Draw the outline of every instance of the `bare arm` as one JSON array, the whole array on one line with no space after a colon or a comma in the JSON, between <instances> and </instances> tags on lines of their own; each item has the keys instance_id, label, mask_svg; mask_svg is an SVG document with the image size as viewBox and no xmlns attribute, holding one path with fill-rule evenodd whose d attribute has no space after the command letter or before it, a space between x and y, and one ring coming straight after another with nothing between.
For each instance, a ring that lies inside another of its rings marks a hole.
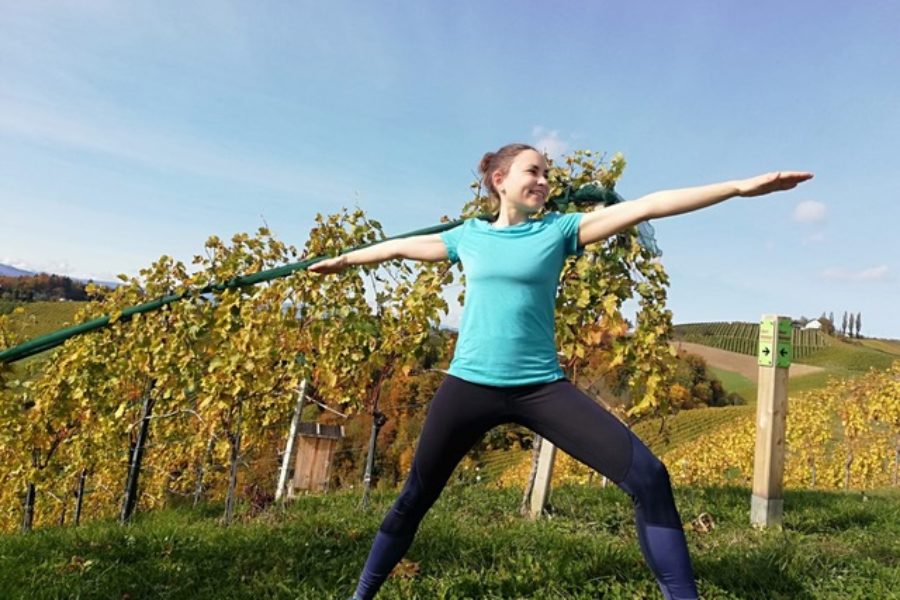
<instances>
[{"instance_id":1,"label":"bare arm","mask_svg":"<svg viewBox=\"0 0 900 600\"><path fill-rule=\"evenodd\" d=\"M320 273L334 273L353 265L374 264L389 260L401 258L430 262L437 262L448 258L446 247L439 234L431 234L390 240L383 242L333 258L324 260L309 267L309 271Z\"/></svg>"},{"instance_id":2,"label":"bare arm","mask_svg":"<svg viewBox=\"0 0 900 600\"><path fill-rule=\"evenodd\" d=\"M789 189L813 177L812 173L800 172L778 172L758 176L750 179L730 181L710 185L655 192L634 201L617 204L609 207L599 207L592 212L584 215L579 226L579 244L584 245L601 240L648 219L665 217L697 210L737 196L756 196Z\"/></svg>"}]
</instances>

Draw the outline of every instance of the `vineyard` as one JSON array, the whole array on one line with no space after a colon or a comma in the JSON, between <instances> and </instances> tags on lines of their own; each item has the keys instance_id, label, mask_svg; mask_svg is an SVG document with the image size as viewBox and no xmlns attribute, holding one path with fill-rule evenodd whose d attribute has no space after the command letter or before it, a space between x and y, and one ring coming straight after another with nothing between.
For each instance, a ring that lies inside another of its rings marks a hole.
<instances>
[{"instance_id":1,"label":"vineyard","mask_svg":"<svg viewBox=\"0 0 900 600\"><path fill-rule=\"evenodd\" d=\"M279 464L288 453L285 444L302 381L309 386L308 398L325 413L379 415L380 396L393 380L436 368L453 348L438 326L448 307L440 291L461 275L458 267L447 263L389 261L325 276L296 268L257 285L229 286L225 284L325 256L385 240L381 225L358 210L318 216L302 251L281 242L267 229L208 239L190 267L165 255L111 291L89 286L92 303L21 307L0 316L0 349L7 350L64 322L104 321L102 328L69 339L59 348L14 364L0 361L0 528L5 532L115 518L127 523L137 511L155 510L175 503L197 505L214 500L224 502L223 522L231 523L242 502L258 511L272 503ZM671 334L671 312L665 308L667 274L653 252L641 244L634 229L597 244L567 262L561 276L564 282L557 299L557 339L566 372L581 373L618 366L625 375L616 383L627 390L632 414L669 408L673 358L667 341ZM589 152L578 151L548 176L556 191L598 182L611 188L624 168L624 158L616 155L607 166ZM384 431L398 441L393 467L409 467L416 422L399 410ZM630 298L639 303L638 326L630 332L620 308ZM461 211L468 217L484 213L484 198L476 198ZM133 307L175 297L152 313L129 312ZM45 309L52 313L44 322L27 312Z\"/></svg>"},{"instance_id":2,"label":"vineyard","mask_svg":"<svg viewBox=\"0 0 900 600\"><path fill-rule=\"evenodd\" d=\"M790 487L824 489L868 489L898 485L900 481L900 364L898 360L889 371L872 370L864 377L831 381L829 386L803 393L790 399L787 418L785 485ZM670 420L668 436L658 434L658 423L650 422L637 426L635 431L667 465L675 485L728 485L749 486L752 480L756 429L754 406L685 410ZM530 452L495 453L485 461L485 477L501 486L523 486L530 471ZM593 476L588 468L563 453L559 453L554 471L554 484L587 483Z\"/></svg>"},{"instance_id":3,"label":"vineyard","mask_svg":"<svg viewBox=\"0 0 900 600\"><path fill-rule=\"evenodd\" d=\"M787 418L785 485L825 489L871 488L898 485L900 481L900 361L887 371L873 370L865 377L832 382L828 387L804 393L790 402ZM755 425L754 419L747 418L677 449L666 456L674 481L689 485L696 482L748 484L752 477Z\"/></svg>"},{"instance_id":4,"label":"vineyard","mask_svg":"<svg viewBox=\"0 0 900 600\"><path fill-rule=\"evenodd\" d=\"M727 423L753 414L755 406L734 406L728 407L702 408L679 412L675 415L667 418L664 427L660 419L645 419L632 428L656 455L661 456L684 444L717 430ZM505 451L494 451L487 454L478 461L481 471L481 479L486 483L502 480L508 482L523 480L530 470L531 450L517 449ZM586 469L578 476L568 477L558 467L554 473L554 484L566 482L586 482L590 476ZM562 459L568 465L569 456Z\"/></svg>"},{"instance_id":5,"label":"vineyard","mask_svg":"<svg viewBox=\"0 0 900 600\"><path fill-rule=\"evenodd\" d=\"M727 322L712 322L708 323L696 323L679 325L674 327L676 339L700 344L742 354L756 356L758 351L759 329L759 323ZM827 346L827 337L818 330L794 328L792 338L794 359L798 361L803 360Z\"/></svg>"}]
</instances>

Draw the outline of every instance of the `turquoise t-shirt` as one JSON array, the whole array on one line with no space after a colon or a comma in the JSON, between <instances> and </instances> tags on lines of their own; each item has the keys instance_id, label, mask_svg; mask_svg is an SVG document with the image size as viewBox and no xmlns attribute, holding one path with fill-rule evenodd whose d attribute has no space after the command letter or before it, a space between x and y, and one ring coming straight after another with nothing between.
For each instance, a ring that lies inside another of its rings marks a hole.
<instances>
[{"instance_id":1,"label":"turquoise t-shirt","mask_svg":"<svg viewBox=\"0 0 900 600\"><path fill-rule=\"evenodd\" d=\"M505 387L550 382L564 377L557 356L554 321L555 303L560 274L567 255L581 255L583 249L578 246L578 227L583 213L548 213L541 219L531 219L513 226L496 229L488 222L478 219L469 219L459 226L440 234L451 261L460 261L464 267L467 282L465 301L456 348L449 370L449 374L474 383Z\"/></svg>"}]
</instances>

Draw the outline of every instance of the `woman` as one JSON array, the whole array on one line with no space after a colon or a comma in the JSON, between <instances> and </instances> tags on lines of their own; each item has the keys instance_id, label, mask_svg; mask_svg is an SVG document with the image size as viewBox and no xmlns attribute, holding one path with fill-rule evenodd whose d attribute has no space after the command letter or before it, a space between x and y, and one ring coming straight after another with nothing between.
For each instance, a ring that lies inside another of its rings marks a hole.
<instances>
[{"instance_id":1,"label":"woman","mask_svg":"<svg viewBox=\"0 0 900 600\"><path fill-rule=\"evenodd\" d=\"M546 161L533 147L513 143L483 157L480 168L485 186L500 208L493 224L474 218L445 233L392 240L315 264L310 271L332 274L352 265L370 264L400 258L427 261L461 261L467 275L467 292L457 346L447 375L430 405L405 487L379 528L353 599L367 600L373 597L410 545L421 520L437 498L458 462L490 428L509 421L524 425L615 483L633 498L640 547L666 599L698 598L680 516L676 509L666 468L626 426L566 380L558 362L554 337L554 303L560 274L566 255L579 254L585 245L607 238L642 221L689 212L738 196L754 196L791 188L813 176L806 172L783 172L706 186L657 192L636 200L584 213L550 213L538 220L531 217L543 207L549 192Z\"/></svg>"}]
</instances>

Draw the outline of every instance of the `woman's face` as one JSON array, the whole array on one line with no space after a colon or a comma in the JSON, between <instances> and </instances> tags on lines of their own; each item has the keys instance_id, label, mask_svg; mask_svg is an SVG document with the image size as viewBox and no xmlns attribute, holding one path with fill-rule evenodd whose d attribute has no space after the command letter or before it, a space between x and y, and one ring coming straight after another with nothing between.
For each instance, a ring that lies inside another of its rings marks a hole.
<instances>
[{"instance_id":1,"label":"woman's face","mask_svg":"<svg viewBox=\"0 0 900 600\"><path fill-rule=\"evenodd\" d=\"M544 205L547 199L549 188L547 180L547 165L542 155L534 150L524 150L515 157L510 166L509 170L496 187L500 194L501 202L506 203L510 208L514 208L530 214L538 212Z\"/></svg>"}]
</instances>

